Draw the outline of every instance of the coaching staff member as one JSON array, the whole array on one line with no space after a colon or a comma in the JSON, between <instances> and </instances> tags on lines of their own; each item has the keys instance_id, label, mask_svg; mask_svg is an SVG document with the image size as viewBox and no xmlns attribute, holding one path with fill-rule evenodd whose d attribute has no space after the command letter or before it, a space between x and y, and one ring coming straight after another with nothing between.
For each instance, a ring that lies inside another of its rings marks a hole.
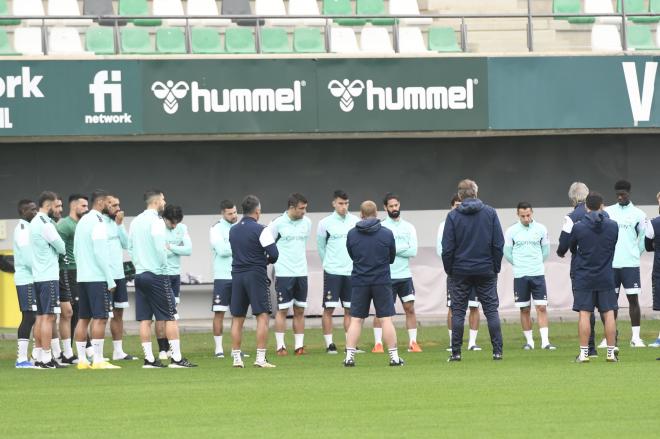
<instances>
[{"instance_id":1,"label":"coaching staff member","mask_svg":"<svg viewBox=\"0 0 660 439\"><path fill-rule=\"evenodd\" d=\"M497 292L497 275L500 271L503 254L504 239L501 225L495 210L478 199L478 186L474 181L466 179L459 182L457 192L462 204L449 213L445 225L442 243L442 258L445 271L455 282L455 289L452 293L451 307L452 313L452 354L447 361L460 361L463 338L465 316L470 292L472 288L476 289L477 296L482 305L484 315L486 316L493 349L493 360L501 360L503 343L498 309L499 303Z\"/></svg>"}]
</instances>

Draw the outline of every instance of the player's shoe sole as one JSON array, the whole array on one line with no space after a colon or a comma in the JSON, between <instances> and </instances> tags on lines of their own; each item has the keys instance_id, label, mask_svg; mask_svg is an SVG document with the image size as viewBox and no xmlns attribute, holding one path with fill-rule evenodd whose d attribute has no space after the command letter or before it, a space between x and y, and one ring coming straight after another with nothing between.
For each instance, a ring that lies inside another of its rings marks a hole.
<instances>
[{"instance_id":1,"label":"player's shoe sole","mask_svg":"<svg viewBox=\"0 0 660 439\"><path fill-rule=\"evenodd\" d=\"M589 363L590 361L590 357L582 358L578 355L577 357L576 355L575 362L578 363Z\"/></svg>"},{"instance_id":2,"label":"player's shoe sole","mask_svg":"<svg viewBox=\"0 0 660 439\"><path fill-rule=\"evenodd\" d=\"M35 366L32 362L28 361L23 361L19 362L16 362L15 364L15 368L20 369L31 369L35 368Z\"/></svg>"},{"instance_id":3,"label":"player's shoe sole","mask_svg":"<svg viewBox=\"0 0 660 439\"><path fill-rule=\"evenodd\" d=\"M182 357L181 360L177 361L171 359L171 363L167 366L170 368L193 368L197 367L197 365L192 363L184 357Z\"/></svg>"},{"instance_id":4,"label":"player's shoe sole","mask_svg":"<svg viewBox=\"0 0 660 439\"><path fill-rule=\"evenodd\" d=\"M542 349L547 350L556 350L557 348L557 347L551 344L548 344L544 346L543 345Z\"/></svg>"},{"instance_id":5,"label":"player's shoe sole","mask_svg":"<svg viewBox=\"0 0 660 439\"><path fill-rule=\"evenodd\" d=\"M272 364L267 361L265 361L261 363L257 362L254 363L253 366L259 368L276 368L276 365Z\"/></svg>"},{"instance_id":6,"label":"player's shoe sole","mask_svg":"<svg viewBox=\"0 0 660 439\"><path fill-rule=\"evenodd\" d=\"M473 345L467 348L469 349L467 350L472 351L482 351L482 348L480 346L476 345Z\"/></svg>"},{"instance_id":7,"label":"player's shoe sole","mask_svg":"<svg viewBox=\"0 0 660 439\"><path fill-rule=\"evenodd\" d=\"M225 357L224 352L218 352L220 353L215 353L215 358L222 359L226 358Z\"/></svg>"}]
</instances>

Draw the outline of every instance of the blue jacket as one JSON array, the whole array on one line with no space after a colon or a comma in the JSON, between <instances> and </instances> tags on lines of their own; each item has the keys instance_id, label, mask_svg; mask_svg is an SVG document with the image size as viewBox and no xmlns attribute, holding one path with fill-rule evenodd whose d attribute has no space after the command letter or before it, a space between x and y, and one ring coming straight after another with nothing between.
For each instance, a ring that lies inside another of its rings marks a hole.
<instances>
[{"instance_id":1,"label":"blue jacket","mask_svg":"<svg viewBox=\"0 0 660 439\"><path fill-rule=\"evenodd\" d=\"M588 291L614 289L614 275L612 263L619 232L619 228L616 222L610 219L602 212L593 211L588 213L577 223L572 227L570 246L574 255L573 259L575 266L573 274L573 286L574 290Z\"/></svg>"},{"instance_id":2,"label":"blue jacket","mask_svg":"<svg viewBox=\"0 0 660 439\"><path fill-rule=\"evenodd\" d=\"M270 231L251 217L244 216L241 221L232 227L229 232L229 239L232 255L232 274L250 271L262 271L265 275L267 264L276 262L279 255L277 247Z\"/></svg>"},{"instance_id":3,"label":"blue jacket","mask_svg":"<svg viewBox=\"0 0 660 439\"><path fill-rule=\"evenodd\" d=\"M388 229L382 226L380 221L375 217L357 222L355 227L348 232L346 244L348 253L353 263L353 267L351 281L353 286L362 286L391 284L390 267L396 257L396 247L393 233Z\"/></svg>"},{"instance_id":4,"label":"blue jacket","mask_svg":"<svg viewBox=\"0 0 660 439\"><path fill-rule=\"evenodd\" d=\"M656 279L660 278L660 216L646 222L646 228L645 247L648 252L654 252L654 259L652 276ZM657 286L657 279L656 283Z\"/></svg>"},{"instance_id":5,"label":"blue jacket","mask_svg":"<svg viewBox=\"0 0 660 439\"><path fill-rule=\"evenodd\" d=\"M446 220L442 240L442 256L445 272L450 275L492 275L500 272L503 253L504 240L503 233L499 219L495 210L478 199L469 198L463 201L460 206L449 213Z\"/></svg>"},{"instance_id":6,"label":"blue jacket","mask_svg":"<svg viewBox=\"0 0 660 439\"><path fill-rule=\"evenodd\" d=\"M556 252L559 257L563 257L570 249L572 258L570 272L572 277L574 269L574 264L573 251L570 247L571 233L573 226L583 218L587 214L585 203L578 203L574 209L574 210L564 217L564 221L562 227L562 231L559 237L559 244Z\"/></svg>"}]
</instances>

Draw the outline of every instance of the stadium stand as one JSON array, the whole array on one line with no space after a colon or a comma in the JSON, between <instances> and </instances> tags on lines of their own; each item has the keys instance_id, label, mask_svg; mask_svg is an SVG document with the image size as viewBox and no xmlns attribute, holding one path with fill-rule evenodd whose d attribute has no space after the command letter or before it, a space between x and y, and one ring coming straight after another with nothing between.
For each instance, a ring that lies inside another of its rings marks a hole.
<instances>
[{"instance_id":1,"label":"stadium stand","mask_svg":"<svg viewBox=\"0 0 660 439\"><path fill-rule=\"evenodd\" d=\"M622 50L620 33L616 25L608 24L597 24L592 27L591 42L592 51L618 51Z\"/></svg>"},{"instance_id":2,"label":"stadium stand","mask_svg":"<svg viewBox=\"0 0 660 439\"><path fill-rule=\"evenodd\" d=\"M394 50L387 29L380 27L365 26L360 33L360 46L362 52L386 54L393 54Z\"/></svg>"}]
</instances>

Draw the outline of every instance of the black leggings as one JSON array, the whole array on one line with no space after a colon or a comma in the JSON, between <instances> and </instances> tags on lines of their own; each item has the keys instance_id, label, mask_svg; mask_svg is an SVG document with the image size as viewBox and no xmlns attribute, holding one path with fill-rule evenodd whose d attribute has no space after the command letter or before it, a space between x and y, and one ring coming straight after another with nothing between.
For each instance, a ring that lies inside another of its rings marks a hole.
<instances>
[{"instance_id":1,"label":"black leggings","mask_svg":"<svg viewBox=\"0 0 660 439\"><path fill-rule=\"evenodd\" d=\"M22 313L22 319L20 324L18 328L18 339L28 339L29 341L31 331L34 324L36 320L36 311L27 311Z\"/></svg>"}]
</instances>

